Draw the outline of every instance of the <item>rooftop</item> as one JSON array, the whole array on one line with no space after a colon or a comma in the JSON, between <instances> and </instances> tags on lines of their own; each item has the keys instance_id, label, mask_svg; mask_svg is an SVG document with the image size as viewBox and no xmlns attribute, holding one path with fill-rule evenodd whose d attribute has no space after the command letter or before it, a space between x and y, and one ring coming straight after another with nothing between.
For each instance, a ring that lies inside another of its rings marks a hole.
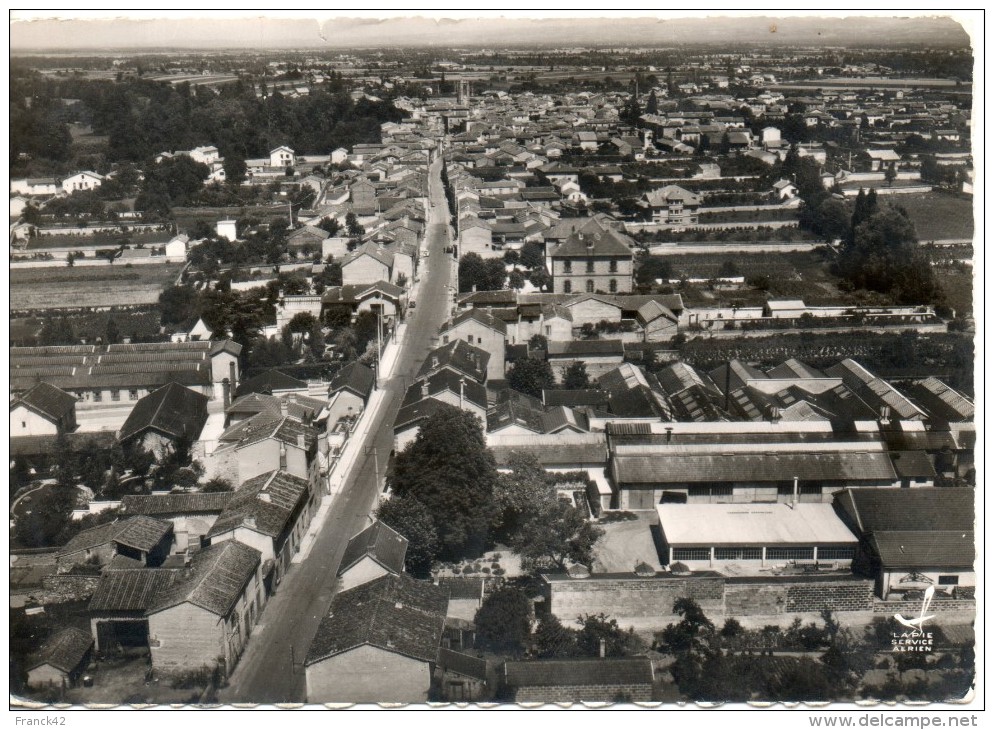
<instances>
[{"instance_id":1,"label":"rooftop","mask_svg":"<svg viewBox=\"0 0 994 730\"><path fill-rule=\"evenodd\" d=\"M661 529L667 545L685 547L736 546L740 545L773 546L788 544L857 544L858 540L838 516L831 504L817 503L800 503L793 505L773 503L769 504L661 504L657 506Z\"/></svg>"}]
</instances>

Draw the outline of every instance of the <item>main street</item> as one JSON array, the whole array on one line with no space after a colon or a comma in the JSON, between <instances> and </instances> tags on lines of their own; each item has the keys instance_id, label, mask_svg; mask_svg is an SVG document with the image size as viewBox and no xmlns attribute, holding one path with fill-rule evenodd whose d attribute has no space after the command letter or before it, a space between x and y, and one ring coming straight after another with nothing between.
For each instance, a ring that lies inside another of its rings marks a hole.
<instances>
[{"instance_id":1,"label":"main street","mask_svg":"<svg viewBox=\"0 0 994 730\"><path fill-rule=\"evenodd\" d=\"M380 384L386 395L370 426L352 437L361 439L359 455L340 492L329 497L333 502L306 558L292 568L269 601L241 659L219 699L226 703L271 703L320 702L322 698L305 698L304 660L321 618L325 615L336 592L336 573L349 538L368 525L368 516L377 499L393 444L393 424L407 386L436 342L439 328L448 316L452 299L450 287L452 260L443 250L449 243L448 210L440 177L441 163L437 160L430 169L427 239L428 258L422 259L419 288L415 308L409 311L408 325L391 376Z\"/></svg>"}]
</instances>

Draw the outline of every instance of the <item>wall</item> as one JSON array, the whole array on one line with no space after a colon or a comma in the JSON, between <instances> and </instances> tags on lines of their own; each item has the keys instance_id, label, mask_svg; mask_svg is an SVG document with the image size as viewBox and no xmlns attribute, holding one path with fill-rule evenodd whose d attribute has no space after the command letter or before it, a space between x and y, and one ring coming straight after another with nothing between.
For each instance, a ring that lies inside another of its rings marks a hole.
<instances>
[{"instance_id":1,"label":"wall","mask_svg":"<svg viewBox=\"0 0 994 730\"><path fill-rule=\"evenodd\" d=\"M382 263L368 255L364 255L352 261L343 267L343 284L372 284L382 280L391 282L390 269Z\"/></svg>"},{"instance_id":2,"label":"wall","mask_svg":"<svg viewBox=\"0 0 994 730\"><path fill-rule=\"evenodd\" d=\"M949 591L956 587L976 587L976 575L975 571L949 568L942 570L923 570L918 572L938 588ZM922 582L911 586L906 583L902 585L900 580L908 575L909 571L903 570L890 572L881 571L882 583L882 598L886 599L891 591L902 591L912 589L922 590L924 586ZM939 576L945 576L954 575L959 577L957 586L949 585L939 585ZM921 609L920 604L917 610Z\"/></svg>"},{"instance_id":3,"label":"wall","mask_svg":"<svg viewBox=\"0 0 994 730\"><path fill-rule=\"evenodd\" d=\"M572 327L581 328L585 323L596 324L601 321L616 322L621 322L621 308L595 299L590 299L567 306L573 318ZM574 283L574 293L579 294L585 293L582 286L578 291ZM557 294L560 291L557 285Z\"/></svg>"},{"instance_id":4,"label":"wall","mask_svg":"<svg viewBox=\"0 0 994 730\"><path fill-rule=\"evenodd\" d=\"M466 320L446 331L442 336L443 343L458 340L463 340L490 353L487 370L487 376L489 380L500 380L504 378L505 370L505 338L502 334L473 320Z\"/></svg>"},{"instance_id":5,"label":"wall","mask_svg":"<svg viewBox=\"0 0 994 730\"><path fill-rule=\"evenodd\" d=\"M61 687L63 683L69 684L68 675L64 672L48 664L45 664L28 671L27 685L32 688L40 689L50 686Z\"/></svg>"},{"instance_id":6,"label":"wall","mask_svg":"<svg viewBox=\"0 0 994 730\"><path fill-rule=\"evenodd\" d=\"M339 591L342 592L371 581L388 573L384 568L369 556L365 556L357 563L339 576Z\"/></svg>"},{"instance_id":7,"label":"wall","mask_svg":"<svg viewBox=\"0 0 994 730\"><path fill-rule=\"evenodd\" d=\"M56 424L46 419L23 406L19 406L10 412L10 437L46 435L55 435L57 431Z\"/></svg>"},{"instance_id":8,"label":"wall","mask_svg":"<svg viewBox=\"0 0 994 730\"><path fill-rule=\"evenodd\" d=\"M514 694L514 702L611 702L623 700L633 702L648 702L652 700L652 684L602 684L578 686L566 685L518 688Z\"/></svg>"},{"instance_id":9,"label":"wall","mask_svg":"<svg viewBox=\"0 0 994 730\"><path fill-rule=\"evenodd\" d=\"M366 645L307 666L306 671L307 702L398 702L423 703L427 700L431 682L429 663Z\"/></svg>"},{"instance_id":10,"label":"wall","mask_svg":"<svg viewBox=\"0 0 994 730\"><path fill-rule=\"evenodd\" d=\"M674 600L684 597L693 598L712 620L722 620L726 617L773 616L789 613L818 612L826 608L839 612L873 610L873 582L844 577L808 579L801 577L757 579L727 578L720 576L704 576L639 578L634 576L550 580L547 584L547 594L550 598L550 610L563 621L571 621L583 614L602 612L619 620L657 618L661 627L675 619L672 613Z\"/></svg>"},{"instance_id":11,"label":"wall","mask_svg":"<svg viewBox=\"0 0 994 730\"><path fill-rule=\"evenodd\" d=\"M218 658L225 657L223 620L218 616L187 602L149 615L149 639L152 665L155 670L167 672L180 672L199 668L203 666L214 666Z\"/></svg>"}]
</instances>

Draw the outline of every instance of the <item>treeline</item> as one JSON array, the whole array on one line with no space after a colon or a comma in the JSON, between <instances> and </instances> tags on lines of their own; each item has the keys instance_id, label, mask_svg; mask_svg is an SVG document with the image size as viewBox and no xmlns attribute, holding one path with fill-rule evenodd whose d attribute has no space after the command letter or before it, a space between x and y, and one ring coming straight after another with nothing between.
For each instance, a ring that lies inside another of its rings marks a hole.
<instances>
[{"instance_id":1,"label":"treeline","mask_svg":"<svg viewBox=\"0 0 994 730\"><path fill-rule=\"evenodd\" d=\"M25 72L11 78L10 141L12 169L26 169L29 158L63 162L69 160L71 141L67 124L74 121L92 125L93 134L108 136L106 162L146 162L156 153L213 144L227 157L261 157L280 144L290 145L298 154L317 154L366 142L379 142L381 123L401 120L406 115L389 101L353 100L339 83L334 92L319 87L303 98L288 98L275 91L265 98L257 98L252 84L240 80L214 89L128 78L117 82L46 78L35 72ZM66 105L64 99L79 100Z\"/></svg>"}]
</instances>

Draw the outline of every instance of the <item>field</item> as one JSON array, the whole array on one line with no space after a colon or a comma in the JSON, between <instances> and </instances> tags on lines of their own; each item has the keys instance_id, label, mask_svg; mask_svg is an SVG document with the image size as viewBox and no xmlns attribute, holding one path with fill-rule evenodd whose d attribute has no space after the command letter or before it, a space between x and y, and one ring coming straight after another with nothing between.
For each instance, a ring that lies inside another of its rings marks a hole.
<instances>
[{"instance_id":1,"label":"field","mask_svg":"<svg viewBox=\"0 0 994 730\"><path fill-rule=\"evenodd\" d=\"M83 249L96 246L115 247L124 239L128 239L133 247L140 243L147 245L163 245L170 240L171 234L167 231L158 231L137 233L133 232L110 231L87 235L74 235L58 234L39 236L31 239L26 249L29 252L57 248L78 248Z\"/></svg>"},{"instance_id":2,"label":"field","mask_svg":"<svg viewBox=\"0 0 994 730\"><path fill-rule=\"evenodd\" d=\"M974 235L973 199L947 194L934 192L927 194L894 196L891 200L901 206L907 211L917 230L919 241L923 243L947 239L972 239Z\"/></svg>"},{"instance_id":3,"label":"field","mask_svg":"<svg viewBox=\"0 0 994 730\"><path fill-rule=\"evenodd\" d=\"M149 304L157 303L159 294L163 288L174 282L183 265L176 263L133 266L127 265L14 269L10 270L10 292L11 310L19 311L64 308L84 308Z\"/></svg>"}]
</instances>

